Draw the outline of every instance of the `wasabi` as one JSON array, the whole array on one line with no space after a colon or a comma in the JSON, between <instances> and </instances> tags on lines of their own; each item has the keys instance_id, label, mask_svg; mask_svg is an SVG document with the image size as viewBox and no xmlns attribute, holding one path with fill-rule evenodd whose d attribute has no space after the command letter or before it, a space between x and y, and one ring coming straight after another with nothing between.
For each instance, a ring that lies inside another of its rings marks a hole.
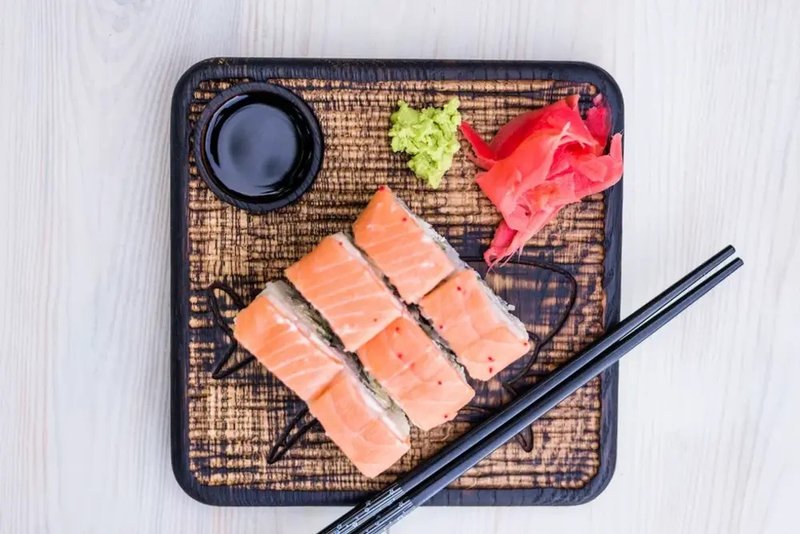
<instances>
[{"instance_id":1,"label":"wasabi","mask_svg":"<svg viewBox=\"0 0 800 534\"><path fill-rule=\"evenodd\" d=\"M454 155L460 147L457 135L457 131L462 119L458 110L459 102L458 98L453 98L442 108L430 107L420 110L412 109L403 99L398 102L399 109L391 115L392 126L389 132L393 152L404 152L410 156L408 167L431 187L438 188L446 171L451 167Z\"/></svg>"}]
</instances>

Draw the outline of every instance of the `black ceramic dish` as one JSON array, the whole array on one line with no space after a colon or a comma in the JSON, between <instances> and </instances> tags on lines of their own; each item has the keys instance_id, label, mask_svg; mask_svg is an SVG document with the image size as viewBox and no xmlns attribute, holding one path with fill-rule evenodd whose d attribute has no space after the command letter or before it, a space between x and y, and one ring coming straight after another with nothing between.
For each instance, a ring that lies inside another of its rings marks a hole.
<instances>
[{"instance_id":1,"label":"black ceramic dish","mask_svg":"<svg viewBox=\"0 0 800 534\"><path fill-rule=\"evenodd\" d=\"M303 100L289 90L270 83L257 82L237 85L221 93L211 101L199 117L193 141L193 148L200 175L212 191L221 199L239 208L258 213L274 210L296 201L312 184L321 166L324 148L322 133L316 117Z\"/></svg>"}]
</instances>

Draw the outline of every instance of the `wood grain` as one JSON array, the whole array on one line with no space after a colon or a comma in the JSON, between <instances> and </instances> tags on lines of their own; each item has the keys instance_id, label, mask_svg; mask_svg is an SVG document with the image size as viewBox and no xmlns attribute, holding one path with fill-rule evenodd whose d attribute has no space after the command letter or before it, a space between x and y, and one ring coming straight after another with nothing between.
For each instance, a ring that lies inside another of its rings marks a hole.
<instances>
[{"instance_id":1,"label":"wood grain","mask_svg":"<svg viewBox=\"0 0 800 534\"><path fill-rule=\"evenodd\" d=\"M312 1L30 2L0 1L0 99L6 106L0 131L0 160L6 163L0 200L0 273L4 278L0 388L0 532L310 532L332 520L341 509L217 509L196 504L175 483L169 466L168 401L168 121L170 92L181 73L195 61L212 56L396 57L587 60L606 67L621 84L626 100L625 246L623 252L623 312L631 310L726 242L736 243L747 265L733 280L621 363L619 447L615 480L596 501L578 508L419 510L392 533L451 532L473 534L534 528L557 533L615 532L791 533L800 486L797 415L799 362L800 282L794 271L800 263L800 182L800 74L798 21L800 6L795 0L562 1L482 0L423 2Z\"/></svg>"}]
</instances>

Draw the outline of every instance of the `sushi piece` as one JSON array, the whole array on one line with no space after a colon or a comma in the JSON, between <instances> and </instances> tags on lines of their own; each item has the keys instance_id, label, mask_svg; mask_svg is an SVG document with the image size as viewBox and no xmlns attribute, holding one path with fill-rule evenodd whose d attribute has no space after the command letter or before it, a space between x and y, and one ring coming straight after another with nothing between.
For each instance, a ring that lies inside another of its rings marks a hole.
<instances>
[{"instance_id":1,"label":"sushi piece","mask_svg":"<svg viewBox=\"0 0 800 534\"><path fill-rule=\"evenodd\" d=\"M355 243L384 274L406 303L415 303L463 264L451 246L430 225L413 214L407 206L386 186L381 186L352 227Z\"/></svg>"},{"instance_id":2,"label":"sushi piece","mask_svg":"<svg viewBox=\"0 0 800 534\"><path fill-rule=\"evenodd\" d=\"M447 343L456 355L458 360L474 379L488 380L529 351L530 347L529 337L524 325L508 311L507 305L488 288L473 270L463 270L451 277L420 301L421 314L431 322L436 331Z\"/></svg>"},{"instance_id":3,"label":"sushi piece","mask_svg":"<svg viewBox=\"0 0 800 534\"><path fill-rule=\"evenodd\" d=\"M428 430L453 418L459 410L473 398L475 392L466 381L462 371L450 359L446 351L430 337L412 317L405 315L393 321L390 325L360 348L357 353L365 369L406 413L413 424L424 430Z\"/></svg>"},{"instance_id":4,"label":"sushi piece","mask_svg":"<svg viewBox=\"0 0 800 534\"><path fill-rule=\"evenodd\" d=\"M348 368L339 373L322 393L308 403L309 410L318 420L329 437L365 476L372 478L383 472L403 456L410 449L409 426L403 414L388 402L376 397L352 369Z\"/></svg>"},{"instance_id":5,"label":"sushi piece","mask_svg":"<svg viewBox=\"0 0 800 534\"><path fill-rule=\"evenodd\" d=\"M337 233L323 239L314 250L286 269L286 277L312 306L318 310L342 342L347 351L353 352L402 314L403 306L367 261L343 233Z\"/></svg>"},{"instance_id":6,"label":"sushi piece","mask_svg":"<svg viewBox=\"0 0 800 534\"><path fill-rule=\"evenodd\" d=\"M316 396L345 368L345 356L339 351L331 347L325 338L325 333L319 323L314 321L311 310L303 303L289 285L283 282L270 282L262 292L236 317L234 325L234 336L239 343L252 354L273 374L306 402Z\"/></svg>"}]
</instances>

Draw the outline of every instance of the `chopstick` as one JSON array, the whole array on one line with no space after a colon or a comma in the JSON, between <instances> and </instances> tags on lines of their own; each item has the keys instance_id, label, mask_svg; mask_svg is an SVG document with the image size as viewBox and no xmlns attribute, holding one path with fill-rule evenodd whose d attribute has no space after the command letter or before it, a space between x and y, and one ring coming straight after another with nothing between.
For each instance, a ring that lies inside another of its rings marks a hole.
<instances>
[{"instance_id":1,"label":"chopstick","mask_svg":"<svg viewBox=\"0 0 800 534\"><path fill-rule=\"evenodd\" d=\"M367 534L375 534L384 530L424 503L497 448L513 437L594 377L615 363L623 356L683 311L743 265L743 260L736 258L658 313L649 318L645 322L562 382L528 408L495 431L486 439L478 442L452 462L429 477L406 496L363 523L355 532Z\"/></svg>"},{"instance_id":2,"label":"chopstick","mask_svg":"<svg viewBox=\"0 0 800 534\"><path fill-rule=\"evenodd\" d=\"M700 265L618 324L604 336L596 341L575 358L563 365L505 407L444 448L438 453L372 498L357 506L323 529L319 534L349 534L365 524L373 517L394 504L421 484L425 483L431 476L470 449L473 445L486 439L503 426L553 390L567 378L624 338L732 255L736 250L729 245Z\"/></svg>"}]
</instances>

